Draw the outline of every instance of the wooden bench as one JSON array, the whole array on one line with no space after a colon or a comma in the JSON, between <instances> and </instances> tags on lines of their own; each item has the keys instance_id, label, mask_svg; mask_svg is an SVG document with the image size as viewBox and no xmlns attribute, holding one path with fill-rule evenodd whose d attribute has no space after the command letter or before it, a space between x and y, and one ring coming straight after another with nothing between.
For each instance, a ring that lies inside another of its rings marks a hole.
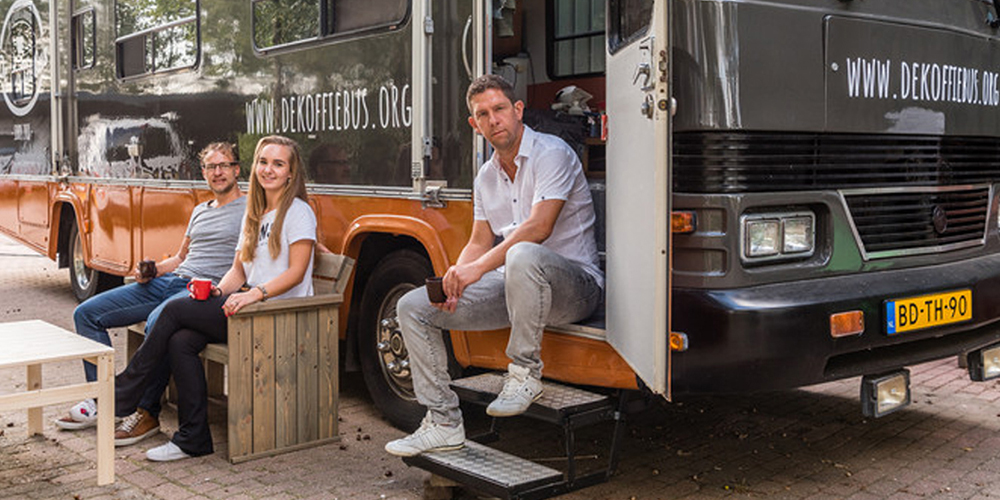
<instances>
[{"instance_id":1,"label":"wooden bench","mask_svg":"<svg viewBox=\"0 0 1000 500\"><path fill-rule=\"evenodd\" d=\"M229 460L234 463L333 441L339 439L337 422L338 388L338 314L344 288L353 266L353 260L340 255L318 253L314 265L313 283L316 295L302 298L271 300L246 307L228 319L228 344L209 344L203 352L210 396L226 396L228 412ZM144 337L144 323L128 326L127 350L130 359Z\"/></svg>"}]
</instances>

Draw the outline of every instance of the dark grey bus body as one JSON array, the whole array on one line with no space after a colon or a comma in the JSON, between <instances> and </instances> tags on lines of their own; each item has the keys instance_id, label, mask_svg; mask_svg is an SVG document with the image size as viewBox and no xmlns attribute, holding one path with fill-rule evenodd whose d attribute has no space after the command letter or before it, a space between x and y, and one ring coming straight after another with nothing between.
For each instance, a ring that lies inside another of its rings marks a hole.
<instances>
[{"instance_id":1,"label":"dark grey bus body","mask_svg":"<svg viewBox=\"0 0 1000 500\"><path fill-rule=\"evenodd\" d=\"M849 376L878 373L1000 342L1000 248L996 186L1000 176L999 32L987 24L993 3L977 0L676 1L671 3L671 83L677 111L673 119L672 210L695 212L696 232L673 235L671 330L688 335L689 349L670 354L672 393L755 391L795 387ZM0 186L15 190L60 176L114 187L139 184L150 188L200 187L194 154L210 141L236 141L246 163L258 138L275 132L302 142L314 194L416 199L410 129L413 125L412 30L425 28L406 0L320 1L323 24L289 17L279 20L306 30L280 36L254 23L279 24L271 1L223 0L184 2L153 24L122 20L122 6L170 5L152 0L82 0L57 4L60 74L39 71L34 88L17 88L9 70L3 88L22 116L0 108ZM429 103L433 134L425 178L447 182L444 199L468 202L477 161L465 106L471 1L433 1L432 90ZM748 216L812 213L816 240L809 254L747 259L742 228ZM971 320L891 335L887 334L886 301L965 289L972 290ZM40 67L48 61L49 2L34 2L42 28L30 36L32 9L21 0L22 38L39 44L33 58L4 54L9 68ZM0 204L0 225L12 234L30 235L51 216L22 210L6 195ZM830 314L854 310L864 311L864 333L839 339L830 336ZM97 264L120 274L121 259L96 251ZM610 0L608 18L647 2ZM530 31L546 23L525 18L524 44L544 35ZM609 114L609 142L630 140ZM158 225L177 224L186 214L157 214ZM533 15L545 15L540 2L518 2ZM61 113L51 114L54 78ZM95 229L121 227L99 219L95 211ZM11 11L15 2L2 0L0 12ZM350 164L346 173L328 165Z\"/></svg>"},{"instance_id":2,"label":"dark grey bus body","mask_svg":"<svg viewBox=\"0 0 1000 500\"><path fill-rule=\"evenodd\" d=\"M862 374L872 374L971 350L1000 340L1000 266L996 183L1000 174L1000 109L997 97L997 74L1000 70L998 31L987 24L992 2L961 1L675 2L673 66L678 109L674 122L674 210L695 210L699 229L692 235L675 235L673 248L674 284L672 330L689 333L692 348L671 358L674 392L722 392L786 388ZM741 217L755 213L792 212L805 210L816 214L815 251L806 257L754 262L741 257ZM972 319L962 323L888 335L885 301L959 289L972 289ZM864 311L864 334L841 338L830 337L829 315L850 310ZM935 228L935 212L952 223Z\"/></svg>"}]
</instances>

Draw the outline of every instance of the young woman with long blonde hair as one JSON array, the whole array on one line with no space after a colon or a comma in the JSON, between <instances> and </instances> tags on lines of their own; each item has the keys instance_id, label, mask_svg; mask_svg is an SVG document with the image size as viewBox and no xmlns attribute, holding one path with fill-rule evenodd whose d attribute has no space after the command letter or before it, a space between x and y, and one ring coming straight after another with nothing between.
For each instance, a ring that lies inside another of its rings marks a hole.
<instances>
[{"instance_id":1,"label":"young woman with long blonde hair","mask_svg":"<svg viewBox=\"0 0 1000 500\"><path fill-rule=\"evenodd\" d=\"M271 298L298 297L312 295L312 267L317 225L315 216L307 201L303 166L298 145L292 140L278 135L261 138L256 147L247 199L247 207L236 255L232 266L206 300L196 300L192 297L177 299L167 304L156 324L126 369L116 377L116 415L127 415L134 411L145 380L157 360L165 356L169 359L177 388L179 428L169 443L147 451L147 458L154 461L165 461L210 454L213 450L207 415L207 392L204 372L198 355L207 343L224 343L227 339L227 317L248 305ZM245 284L251 287L245 291L238 291Z\"/></svg>"}]
</instances>

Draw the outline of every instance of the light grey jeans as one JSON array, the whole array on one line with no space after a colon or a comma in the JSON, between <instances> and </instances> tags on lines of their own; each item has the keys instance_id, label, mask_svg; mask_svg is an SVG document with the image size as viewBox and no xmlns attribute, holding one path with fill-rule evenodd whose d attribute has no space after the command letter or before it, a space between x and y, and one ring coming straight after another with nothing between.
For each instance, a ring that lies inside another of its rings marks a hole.
<instances>
[{"instance_id":1,"label":"light grey jeans","mask_svg":"<svg viewBox=\"0 0 1000 500\"><path fill-rule=\"evenodd\" d=\"M578 264L538 244L523 242L514 245L507 252L504 270L491 271L465 289L453 313L442 311L430 304L424 287L417 288L401 298L397 306L398 319L408 352L415 393L418 401L428 409L432 422L440 424L458 424L462 419L457 396L449 387L450 379L447 369L448 360L442 330L484 331L512 327L506 353L514 363L529 368L533 376L541 377L540 343L545 325L575 322L588 317L601 302L601 290L596 280Z\"/></svg>"}]
</instances>

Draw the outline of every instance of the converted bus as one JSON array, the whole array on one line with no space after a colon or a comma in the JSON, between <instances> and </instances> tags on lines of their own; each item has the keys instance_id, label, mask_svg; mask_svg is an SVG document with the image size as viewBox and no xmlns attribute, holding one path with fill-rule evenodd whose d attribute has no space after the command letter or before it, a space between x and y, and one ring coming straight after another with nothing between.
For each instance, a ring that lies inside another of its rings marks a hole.
<instances>
[{"instance_id":1,"label":"converted bus","mask_svg":"<svg viewBox=\"0 0 1000 500\"><path fill-rule=\"evenodd\" d=\"M70 269L70 283L80 300L117 283L143 258L161 258L176 249L193 205L208 197L194 156L206 143L226 139L239 145L245 171L255 143L263 134L286 134L302 143L322 244L357 261L341 309L347 368L361 369L376 406L396 425L412 429L424 412L414 401L405 346L394 319L397 298L454 262L471 231L473 175L491 151L468 127L464 93L471 78L491 71L512 80L530 126L563 137L580 155L594 195L607 283L605 307L585 324L553 326L542 341L546 377L573 384L672 395L785 389L862 374L873 389L865 410L879 415L907 403L905 366L967 352L975 378L996 375L1000 330L1000 240L997 186L1000 181L1000 57L996 3L982 0L537 0L64 0L2 0L0 140L0 230ZM464 367L504 369L505 332L452 332L448 335L457 373Z\"/></svg>"}]
</instances>

